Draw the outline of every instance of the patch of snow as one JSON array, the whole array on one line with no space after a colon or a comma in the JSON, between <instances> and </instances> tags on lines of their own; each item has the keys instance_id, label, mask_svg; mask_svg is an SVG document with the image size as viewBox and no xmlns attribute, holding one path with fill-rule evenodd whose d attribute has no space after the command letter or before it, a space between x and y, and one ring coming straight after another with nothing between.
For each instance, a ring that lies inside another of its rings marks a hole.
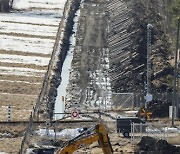
<instances>
[{"instance_id":1,"label":"patch of snow","mask_svg":"<svg viewBox=\"0 0 180 154\"><path fill-rule=\"evenodd\" d=\"M0 136L6 137L10 137L13 136L9 133L0 133ZM0 152L0 154L1 154L1 153Z\"/></svg>"},{"instance_id":2,"label":"patch of snow","mask_svg":"<svg viewBox=\"0 0 180 154\"><path fill-rule=\"evenodd\" d=\"M156 128L152 128L148 127L146 128L146 132L151 133L163 133L161 132L170 133L180 133L180 128L164 127L159 128L161 129Z\"/></svg>"},{"instance_id":3,"label":"patch of snow","mask_svg":"<svg viewBox=\"0 0 180 154\"><path fill-rule=\"evenodd\" d=\"M19 51L35 53L47 54L51 54L53 45L54 45L54 40L45 39L35 38L17 37L4 35L0 35L0 49L11 51Z\"/></svg>"},{"instance_id":4,"label":"patch of snow","mask_svg":"<svg viewBox=\"0 0 180 154\"><path fill-rule=\"evenodd\" d=\"M26 154L34 154L33 150L35 149L28 148L27 150L26 148Z\"/></svg>"},{"instance_id":5,"label":"patch of snow","mask_svg":"<svg viewBox=\"0 0 180 154\"><path fill-rule=\"evenodd\" d=\"M125 113L130 114L137 114L139 112L137 111L125 111Z\"/></svg>"},{"instance_id":6,"label":"patch of snow","mask_svg":"<svg viewBox=\"0 0 180 154\"><path fill-rule=\"evenodd\" d=\"M42 83L38 82L32 82L34 83L30 82L24 81L19 81L15 80L17 81L7 80L0 80L0 82L9 82L16 83L17 82L22 83L33 84L37 84L35 85L39 84L43 84Z\"/></svg>"},{"instance_id":7,"label":"patch of snow","mask_svg":"<svg viewBox=\"0 0 180 154\"><path fill-rule=\"evenodd\" d=\"M19 81L15 80L17 81L7 80L0 80L0 82L9 82L16 83L17 82L22 83L33 84L37 84L35 85L39 84L43 84L42 83L38 82L32 82L34 83L30 82L24 81Z\"/></svg>"},{"instance_id":8,"label":"patch of snow","mask_svg":"<svg viewBox=\"0 0 180 154\"><path fill-rule=\"evenodd\" d=\"M49 63L50 58L43 57L31 56L26 56L14 55L4 54L0 54L0 62L13 63L18 63L29 64L33 64L41 66L47 66Z\"/></svg>"},{"instance_id":9,"label":"patch of snow","mask_svg":"<svg viewBox=\"0 0 180 154\"><path fill-rule=\"evenodd\" d=\"M0 25L3 22L15 22L32 24L43 25L41 24L46 25L58 26L60 21L60 19L56 18L41 18L37 16L31 16L28 14L23 13L19 12L21 13L15 12L17 13L6 14L8 13L1 13L0 20Z\"/></svg>"},{"instance_id":10,"label":"patch of snow","mask_svg":"<svg viewBox=\"0 0 180 154\"><path fill-rule=\"evenodd\" d=\"M12 23L4 22L0 22L0 32L5 33L17 33L17 35L21 33L22 34L34 35L38 37L39 36L56 36L57 31L58 27L50 26L38 25L24 24Z\"/></svg>"},{"instance_id":11,"label":"patch of snow","mask_svg":"<svg viewBox=\"0 0 180 154\"><path fill-rule=\"evenodd\" d=\"M45 70L40 70L27 68L15 67L8 67L0 66L0 74L3 75L14 75L25 76L29 76L40 77L44 76Z\"/></svg>"},{"instance_id":12,"label":"patch of snow","mask_svg":"<svg viewBox=\"0 0 180 154\"><path fill-rule=\"evenodd\" d=\"M35 95L31 94L20 94L6 93L0 93L0 95L8 95L17 96L21 96L25 97L23 96L28 97L28 96L31 97L37 97L38 94L33 94Z\"/></svg>"},{"instance_id":13,"label":"patch of snow","mask_svg":"<svg viewBox=\"0 0 180 154\"><path fill-rule=\"evenodd\" d=\"M76 128L78 129L65 129L60 132L56 132L56 137L62 139L68 139L68 140L72 139L77 136L80 135L79 129L81 128ZM50 129L46 130L48 129L40 129L37 131L35 131L35 133L41 136L48 136L49 138L53 138L55 137L55 133L54 130Z\"/></svg>"},{"instance_id":14,"label":"patch of snow","mask_svg":"<svg viewBox=\"0 0 180 154\"><path fill-rule=\"evenodd\" d=\"M166 127L164 127L163 130L164 132L173 133L180 133L180 128Z\"/></svg>"},{"instance_id":15,"label":"patch of snow","mask_svg":"<svg viewBox=\"0 0 180 154\"><path fill-rule=\"evenodd\" d=\"M64 6L67 0L43 0L45 1L39 0L16 0L13 7L19 9L26 9L31 7L33 8L37 7L40 8L44 8L48 9L48 8L50 9L57 8L61 9L65 7Z\"/></svg>"}]
</instances>

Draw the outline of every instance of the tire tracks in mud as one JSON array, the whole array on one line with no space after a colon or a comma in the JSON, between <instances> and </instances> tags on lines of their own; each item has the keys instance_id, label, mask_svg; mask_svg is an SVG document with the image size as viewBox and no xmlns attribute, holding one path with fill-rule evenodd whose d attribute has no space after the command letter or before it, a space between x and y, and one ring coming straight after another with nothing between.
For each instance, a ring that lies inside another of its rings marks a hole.
<instances>
[{"instance_id":1,"label":"tire tracks in mud","mask_svg":"<svg viewBox=\"0 0 180 154\"><path fill-rule=\"evenodd\" d=\"M102 92L100 87L96 83L96 78L98 78L98 72L103 69L102 63L103 55L106 49L107 45L106 40L107 16L105 12L106 8L106 0L97 1L89 0L85 0L81 8L81 15L80 15L76 41L76 46L74 51L72 63L71 75L77 78L71 78L69 82L68 89L67 88L68 93L67 95L69 101L66 102L66 108L67 110L80 107L80 109L87 108L81 104L87 104L86 106L93 105L88 103L88 101L93 100L97 100L100 95L102 98ZM91 89L91 94L89 93Z\"/></svg>"}]
</instances>

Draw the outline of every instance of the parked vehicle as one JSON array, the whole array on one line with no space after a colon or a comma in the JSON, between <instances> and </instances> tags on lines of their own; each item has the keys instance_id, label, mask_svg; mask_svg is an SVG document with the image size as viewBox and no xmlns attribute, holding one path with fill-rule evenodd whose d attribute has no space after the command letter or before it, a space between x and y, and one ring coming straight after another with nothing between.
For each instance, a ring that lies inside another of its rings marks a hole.
<instances>
[{"instance_id":1,"label":"parked vehicle","mask_svg":"<svg viewBox=\"0 0 180 154\"><path fill-rule=\"evenodd\" d=\"M131 124L133 123L138 124L136 123L141 124L139 123L145 124L145 121L137 117L120 117L118 116L116 120L117 128L117 133L122 133L124 137L129 137L129 133L131 132Z\"/></svg>"}]
</instances>

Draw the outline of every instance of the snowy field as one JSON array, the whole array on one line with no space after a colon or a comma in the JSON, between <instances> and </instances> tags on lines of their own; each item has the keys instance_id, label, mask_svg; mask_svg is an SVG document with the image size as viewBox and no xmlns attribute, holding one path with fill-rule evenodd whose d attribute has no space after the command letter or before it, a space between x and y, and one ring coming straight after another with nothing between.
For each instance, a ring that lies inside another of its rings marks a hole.
<instances>
[{"instance_id":1,"label":"snowy field","mask_svg":"<svg viewBox=\"0 0 180 154\"><path fill-rule=\"evenodd\" d=\"M50 58L50 56L45 58L43 55L51 55L59 23L63 14L63 11L66 0L24 0L15 0L13 6L14 10L10 13L1 13L0 18L0 61L4 66L6 62L12 64L10 66L8 65L6 69L0 67L0 74L7 74L5 75L11 74L23 76L29 76L29 74L33 75L37 74L38 70L32 70L31 68L21 71L24 73L19 73L19 69L15 69L12 71L13 64L32 64L42 66L48 66ZM31 53L31 56L16 55L17 52ZM43 56L32 56L34 52L39 54ZM6 54L6 51L10 52L10 55ZM39 73L39 75L44 75L43 73Z\"/></svg>"},{"instance_id":2,"label":"snowy field","mask_svg":"<svg viewBox=\"0 0 180 154\"><path fill-rule=\"evenodd\" d=\"M3 74L6 75L4 74L9 75L16 75L20 76L22 75L31 76L35 76L33 77L38 76L36 77L40 76L43 76L45 72L44 70L31 69L27 68L15 67L6 67L0 66L1 71L0 74L3 75Z\"/></svg>"},{"instance_id":3,"label":"snowy field","mask_svg":"<svg viewBox=\"0 0 180 154\"><path fill-rule=\"evenodd\" d=\"M57 27L53 26L43 25L45 26L40 25L36 25L36 30L34 27L35 25L30 24L26 24L22 23L17 26L19 27L14 27L18 24L17 23L9 22L1 22L1 27L0 32L2 33L6 33L8 34L13 33L22 34L22 28L23 30L23 34L32 35L34 35L38 37L39 35L42 36L46 36L48 37L55 36L57 31Z\"/></svg>"},{"instance_id":4,"label":"snowy field","mask_svg":"<svg viewBox=\"0 0 180 154\"><path fill-rule=\"evenodd\" d=\"M57 33L58 28L63 14L65 4L67 0L14 0L13 6L13 10L8 13L1 13L0 16L0 82L1 86L0 91L0 108L7 105L11 105L14 113L18 116L12 115L12 119L28 119L32 108L35 104L41 88L43 81L51 56ZM7 120L7 110L1 110L0 120ZM23 109L26 110L26 114L22 114Z\"/></svg>"},{"instance_id":5,"label":"snowy field","mask_svg":"<svg viewBox=\"0 0 180 154\"><path fill-rule=\"evenodd\" d=\"M48 64L49 60L49 58L41 57L33 56L35 57L31 56L27 56L15 55L6 54L2 54L0 57L0 61L2 62L9 63L18 63L29 64L33 64L41 66L44 66Z\"/></svg>"}]
</instances>

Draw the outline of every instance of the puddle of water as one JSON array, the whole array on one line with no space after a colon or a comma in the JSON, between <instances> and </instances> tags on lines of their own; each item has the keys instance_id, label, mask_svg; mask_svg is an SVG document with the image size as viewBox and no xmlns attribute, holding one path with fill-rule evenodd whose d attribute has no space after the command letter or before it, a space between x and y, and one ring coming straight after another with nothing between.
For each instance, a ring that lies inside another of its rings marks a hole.
<instances>
[{"instance_id":1,"label":"puddle of water","mask_svg":"<svg viewBox=\"0 0 180 154\"><path fill-rule=\"evenodd\" d=\"M63 96L65 99L66 93L66 89L69 82L69 75L71 67L71 63L73 58L73 53L75 45L76 39L76 35L78 23L78 19L80 14L80 10L78 10L74 19L74 23L75 23L73 27L73 32L74 32L70 38L70 48L67 54L65 61L64 61L62 70L61 75L62 80L60 85L59 86L57 90L57 94L58 93L56 98L55 105L54 120L60 119L65 115L63 114L65 107L65 103L62 98ZM59 113L61 114L58 114Z\"/></svg>"}]
</instances>

